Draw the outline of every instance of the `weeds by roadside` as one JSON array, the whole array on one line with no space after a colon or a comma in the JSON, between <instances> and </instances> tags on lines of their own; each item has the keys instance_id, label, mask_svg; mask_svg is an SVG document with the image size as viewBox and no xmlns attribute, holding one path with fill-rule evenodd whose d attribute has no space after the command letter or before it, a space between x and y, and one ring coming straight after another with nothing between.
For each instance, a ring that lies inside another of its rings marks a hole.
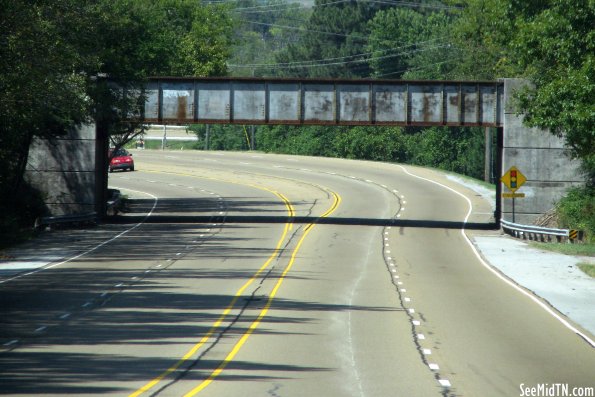
<instances>
[{"instance_id":1,"label":"weeds by roadside","mask_svg":"<svg viewBox=\"0 0 595 397\"><path fill-rule=\"evenodd\" d=\"M552 243L530 242L531 246L544 250L556 252L567 255L582 256L595 257L595 244L586 243L582 244L576 243L577 244L563 243Z\"/></svg>"},{"instance_id":2,"label":"weeds by roadside","mask_svg":"<svg viewBox=\"0 0 595 397\"><path fill-rule=\"evenodd\" d=\"M578 266L582 271L588 275L593 278L595 278L595 265L593 264L583 263L579 263Z\"/></svg>"}]
</instances>

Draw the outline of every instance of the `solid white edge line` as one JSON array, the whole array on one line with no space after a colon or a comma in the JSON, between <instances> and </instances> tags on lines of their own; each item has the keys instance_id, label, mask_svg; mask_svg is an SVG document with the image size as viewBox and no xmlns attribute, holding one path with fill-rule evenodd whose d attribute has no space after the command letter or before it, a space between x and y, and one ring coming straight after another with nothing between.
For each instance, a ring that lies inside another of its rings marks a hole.
<instances>
[{"instance_id":1,"label":"solid white edge line","mask_svg":"<svg viewBox=\"0 0 595 397\"><path fill-rule=\"evenodd\" d=\"M88 250L77 255L60 262L50 265L42 267L38 269L17 275L13 277L2 280L0 280L0 285L17 279L36 274L41 272L64 264L73 261L86 255L115 240L119 238L129 232L137 228L146 221L148 217L152 215L153 212L156 207L158 201L157 197L149 193L137 191L131 189L121 188L122 189L134 192L145 194L150 196L154 199L154 203L151 209L143 219L138 223L132 227L107 240Z\"/></svg>"},{"instance_id":2,"label":"solid white edge line","mask_svg":"<svg viewBox=\"0 0 595 397\"><path fill-rule=\"evenodd\" d=\"M592 347L595 347L595 341L590 338L572 325L534 295L528 292L514 283L497 271L489 264L485 261L465 232L465 227L472 212L473 207L470 199L463 194L441 183L410 173L406 168L401 165L398 166L407 174L411 176L440 186L458 195L467 201L469 208L466 216L463 222L463 228L461 229L461 233L465 240L469 245L476 256L485 268L486 268L501 280L530 299L555 318L567 328L581 337Z\"/></svg>"}]
</instances>

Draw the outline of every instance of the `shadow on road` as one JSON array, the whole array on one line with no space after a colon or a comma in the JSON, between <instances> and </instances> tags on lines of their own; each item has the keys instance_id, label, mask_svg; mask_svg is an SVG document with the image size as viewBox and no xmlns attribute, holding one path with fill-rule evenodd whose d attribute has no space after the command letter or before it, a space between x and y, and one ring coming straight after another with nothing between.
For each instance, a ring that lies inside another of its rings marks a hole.
<instances>
[{"instance_id":1,"label":"shadow on road","mask_svg":"<svg viewBox=\"0 0 595 397\"><path fill-rule=\"evenodd\" d=\"M255 201L247 202L242 198L226 198L222 201L227 204L224 210L218 207L219 201L210 199L168 199L160 200L159 212L147 217L139 215L118 216L108 219L106 223L117 224L135 224L143 221L148 224L202 224L212 222L224 222L228 224L282 224L286 223L303 224L317 223L331 225L395 227L445 229L494 230L498 229L496 222L487 222L483 223L471 222L435 220L405 219L390 218L386 219L371 218L339 217L332 216L323 218L312 216L298 216L292 217L281 215L201 215L196 213L205 212L245 213L256 212L274 212L286 214L286 208L277 201ZM132 200L132 207L135 212L148 212L153 200ZM313 203L293 203L297 210L301 207L310 207Z\"/></svg>"},{"instance_id":2,"label":"shadow on road","mask_svg":"<svg viewBox=\"0 0 595 397\"><path fill-rule=\"evenodd\" d=\"M50 252L65 250L81 252L93 247L97 248L60 266L5 283L0 288L0 375L2 394L30 395L47 394L88 394L125 393L123 382L145 383L178 361L158 353L173 348L180 349L180 340L198 342L234 299L234 295L207 293L207 286L228 281L240 286L253 276L254 271L233 267L233 260L260 264L276 251L273 243L258 232L267 223L287 223L286 208L281 202L238 198L225 200L225 210L247 215L230 217L217 226L218 233L208 233L216 217L206 214L220 211L220 200L204 199L160 199L153 215L147 219L141 214L152 209L153 200L132 200L129 206L130 213L92 230L68 231L66 241L60 239L58 230L49 241L52 246L31 245L31 251L46 249ZM315 316L307 313L360 311L377 312L396 311L394 307L359 306L336 303L279 298L274 299L272 309L252 333L263 335L295 335L290 325L316 323ZM217 379L231 381L250 379L271 379L271 372L282 373L275 379L306 371L329 371L333 368L270 364L259 362L233 361L227 368L247 371L241 375L224 373ZM235 321L231 332L222 336L223 340L246 333L266 302L266 295L239 299L236 308L245 310ZM203 377L221 363L207 358L192 366L193 377ZM300 271L295 269L285 279L305 281L317 279L320 275L313 271ZM128 229L129 225L142 220L146 222L104 245L97 245ZM184 252L175 265L167 268L174 252ZM290 221L308 223L321 220L315 217L302 217ZM312 207L313 203L303 202L294 205L304 211ZM185 260L200 260L204 266L197 268ZM277 213L272 216L254 216L249 213ZM362 220L351 220L344 224L367 224ZM162 271L155 268L156 264L165 264ZM245 228L250 228L250 233L239 233ZM279 273L272 272L270 278L279 277ZM13 340L19 341L12 345L3 344Z\"/></svg>"}]
</instances>

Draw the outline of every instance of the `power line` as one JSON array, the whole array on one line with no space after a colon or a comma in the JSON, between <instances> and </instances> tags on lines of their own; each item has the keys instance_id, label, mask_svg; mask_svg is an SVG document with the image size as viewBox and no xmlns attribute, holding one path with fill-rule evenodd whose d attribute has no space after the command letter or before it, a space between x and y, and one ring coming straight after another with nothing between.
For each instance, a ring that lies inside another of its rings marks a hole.
<instances>
[{"instance_id":1,"label":"power line","mask_svg":"<svg viewBox=\"0 0 595 397\"><path fill-rule=\"evenodd\" d=\"M286 66L286 65L299 67L303 65L306 66L310 63L317 63L338 60L342 59L353 58L361 56L370 55L380 51L372 51L363 53L344 56L331 58L327 58L314 60L298 61L293 62L270 64L244 64L240 65L230 64L228 66L236 67L241 68L262 67L271 66ZM445 39L443 38L435 38L426 41L418 42L409 44L402 46L389 49L381 50L383 52L387 52L399 50L414 46L418 46L430 43L435 41Z\"/></svg>"},{"instance_id":2,"label":"power line","mask_svg":"<svg viewBox=\"0 0 595 397\"><path fill-rule=\"evenodd\" d=\"M403 72L411 71L422 70L427 68L431 66L434 66L452 62L458 60L453 58L453 59L443 61L431 64L420 66L413 68L409 68L382 74L376 75L373 77L384 77L396 74L405 73Z\"/></svg>"},{"instance_id":3,"label":"power line","mask_svg":"<svg viewBox=\"0 0 595 397\"><path fill-rule=\"evenodd\" d=\"M363 40L367 40L367 37L347 34L337 33L310 29L303 27L280 25L269 23L260 22L252 21L244 21L247 23L266 26L282 28L317 33L330 35L334 36L345 37L357 38Z\"/></svg>"},{"instance_id":4,"label":"power line","mask_svg":"<svg viewBox=\"0 0 595 397\"><path fill-rule=\"evenodd\" d=\"M419 52L427 51L439 48L450 48L450 45L440 45L432 47L421 49L416 49L411 51L399 53L376 57L371 57L363 59L348 61L326 63L312 64L305 64L301 63L297 64L291 64L281 65L273 64L265 65L255 68L270 69L283 69L302 68L323 67L327 66L348 65L367 62L374 60L378 60L392 58L404 55L408 55ZM251 66L245 65L236 65L236 67L249 67Z\"/></svg>"}]
</instances>

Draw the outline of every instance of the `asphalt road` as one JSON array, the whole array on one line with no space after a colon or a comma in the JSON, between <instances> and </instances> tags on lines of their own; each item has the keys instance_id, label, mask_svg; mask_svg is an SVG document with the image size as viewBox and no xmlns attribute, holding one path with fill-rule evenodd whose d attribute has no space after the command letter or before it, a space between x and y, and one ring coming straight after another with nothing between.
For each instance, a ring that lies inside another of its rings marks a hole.
<instances>
[{"instance_id":1,"label":"asphalt road","mask_svg":"<svg viewBox=\"0 0 595 397\"><path fill-rule=\"evenodd\" d=\"M297 396L524 396L521 387L560 384L576 387L595 387L595 350L557 319L488 270L464 234L479 233L493 221L489 203L436 172L412 167L356 161L247 153L133 151L137 171L110 173L109 184L131 197L127 212L115 221L93 229L63 232L46 241L75 259L28 274L13 274L0 279L0 341L0 394L24 395Z\"/></svg>"}]
</instances>

